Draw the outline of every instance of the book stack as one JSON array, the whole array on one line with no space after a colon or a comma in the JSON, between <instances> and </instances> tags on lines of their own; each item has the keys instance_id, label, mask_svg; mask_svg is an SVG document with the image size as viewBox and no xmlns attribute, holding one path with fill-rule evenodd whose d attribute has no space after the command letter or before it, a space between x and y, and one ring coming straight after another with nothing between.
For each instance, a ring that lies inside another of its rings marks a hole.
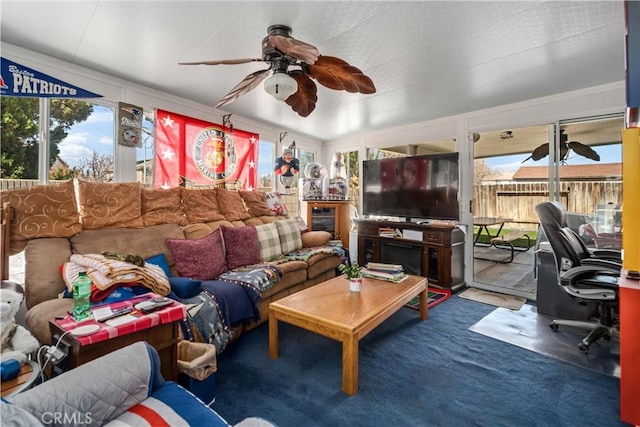
<instances>
[{"instance_id":1,"label":"book stack","mask_svg":"<svg viewBox=\"0 0 640 427\"><path fill-rule=\"evenodd\" d=\"M391 237L391 238L395 237L395 231L393 227L379 227L379 236L382 237Z\"/></svg>"},{"instance_id":2,"label":"book stack","mask_svg":"<svg viewBox=\"0 0 640 427\"><path fill-rule=\"evenodd\" d=\"M363 276L366 277L380 280L384 280L396 283L400 283L408 277L404 272L402 265L394 264L377 263L369 262L363 272Z\"/></svg>"}]
</instances>

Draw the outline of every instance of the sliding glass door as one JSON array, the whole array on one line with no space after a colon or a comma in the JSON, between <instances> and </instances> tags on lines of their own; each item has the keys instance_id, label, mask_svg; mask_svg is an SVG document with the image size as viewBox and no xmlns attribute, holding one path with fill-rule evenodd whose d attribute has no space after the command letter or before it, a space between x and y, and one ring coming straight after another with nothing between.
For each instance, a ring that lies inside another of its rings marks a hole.
<instances>
[{"instance_id":1,"label":"sliding glass door","mask_svg":"<svg viewBox=\"0 0 640 427\"><path fill-rule=\"evenodd\" d=\"M538 227L535 206L546 199L560 201L569 212L568 224L580 234L588 245L595 247L618 247L621 242L620 208L622 204L621 157L621 132L624 118L617 116L568 121L481 133L474 146L474 287L536 299L535 244L538 238Z\"/></svg>"}]
</instances>

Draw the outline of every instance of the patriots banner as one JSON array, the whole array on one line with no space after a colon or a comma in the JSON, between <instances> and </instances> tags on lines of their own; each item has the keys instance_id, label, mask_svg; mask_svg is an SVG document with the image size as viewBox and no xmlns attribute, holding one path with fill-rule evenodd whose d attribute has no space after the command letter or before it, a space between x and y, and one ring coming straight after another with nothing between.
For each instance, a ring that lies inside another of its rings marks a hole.
<instances>
[{"instance_id":1,"label":"patriots banner","mask_svg":"<svg viewBox=\"0 0 640 427\"><path fill-rule=\"evenodd\" d=\"M4 96L42 98L97 98L102 96L80 88L52 77L40 72L14 62L2 57L0 61L0 95Z\"/></svg>"},{"instance_id":2,"label":"patriots banner","mask_svg":"<svg viewBox=\"0 0 640 427\"><path fill-rule=\"evenodd\" d=\"M156 114L154 171L153 184L154 188L168 188L184 185L191 186L219 184L223 182L240 182L238 187L252 192L257 186L257 163L259 140L259 135L234 128L232 132L224 126L157 109Z\"/></svg>"}]
</instances>

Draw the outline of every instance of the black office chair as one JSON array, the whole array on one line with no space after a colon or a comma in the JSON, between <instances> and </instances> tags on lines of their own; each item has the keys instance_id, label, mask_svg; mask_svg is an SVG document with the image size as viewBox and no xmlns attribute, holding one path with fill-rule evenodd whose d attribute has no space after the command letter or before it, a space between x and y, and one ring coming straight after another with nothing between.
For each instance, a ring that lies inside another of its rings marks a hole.
<instances>
[{"instance_id":1,"label":"black office chair","mask_svg":"<svg viewBox=\"0 0 640 427\"><path fill-rule=\"evenodd\" d=\"M601 338L607 340L615 336L619 336L617 313L618 307L618 283L621 266L619 251L611 250L589 250L584 244L576 233L567 226L565 210L562 205L556 202L542 202L535 207L544 233L551 246L556 263L558 285L578 303L597 302L599 318L592 321L583 321L559 319L553 320L550 325L551 329L556 330L562 325L586 328L590 330L589 334L579 343L578 348L583 353L587 353L590 345Z\"/></svg>"}]
</instances>

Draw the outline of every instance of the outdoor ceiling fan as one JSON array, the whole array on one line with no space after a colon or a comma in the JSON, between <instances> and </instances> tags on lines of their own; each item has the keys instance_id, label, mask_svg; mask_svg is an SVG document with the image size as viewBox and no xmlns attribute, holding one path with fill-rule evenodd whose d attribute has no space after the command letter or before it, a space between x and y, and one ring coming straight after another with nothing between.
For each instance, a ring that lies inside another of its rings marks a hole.
<instances>
[{"instance_id":1,"label":"outdoor ceiling fan","mask_svg":"<svg viewBox=\"0 0 640 427\"><path fill-rule=\"evenodd\" d=\"M559 161L564 163L567 159L570 150L572 150L577 154L595 161L600 161L600 157L597 152L587 145L576 141L569 141L564 129L560 129L560 156ZM521 163L523 163L530 159L537 161L545 157L549 154L550 143L545 143L534 149L530 156Z\"/></svg>"},{"instance_id":2,"label":"outdoor ceiling fan","mask_svg":"<svg viewBox=\"0 0 640 427\"><path fill-rule=\"evenodd\" d=\"M216 108L229 104L258 86L263 80L265 90L277 99L285 102L302 117L307 117L315 108L317 97L317 87L312 78L324 86L336 90L344 90L351 93L371 94L376 92L375 86L370 78L363 74L361 70L339 58L321 55L316 47L291 37L291 28L285 25L273 25L268 28L268 35L262 40L262 57L194 62L181 62L180 65L200 65L241 64L251 62L264 62L270 65L267 69L257 71L248 75L216 104Z\"/></svg>"}]
</instances>

